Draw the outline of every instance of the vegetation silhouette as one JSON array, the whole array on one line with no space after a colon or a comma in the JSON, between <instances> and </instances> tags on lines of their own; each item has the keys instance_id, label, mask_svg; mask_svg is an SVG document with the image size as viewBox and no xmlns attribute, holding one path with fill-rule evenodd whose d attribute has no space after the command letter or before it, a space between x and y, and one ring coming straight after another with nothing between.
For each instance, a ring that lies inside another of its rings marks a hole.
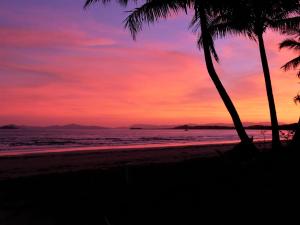
<instances>
[{"instance_id":1,"label":"vegetation silhouette","mask_svg":"<svg viewBox=\"0 0 300 225\"><path fill-rule=\"evenodd\" d=\"M284 71L287 71L293 69L297 69L299 66L300 62L300 29L292 31L288 31L285 33L296 36L294 37L296 38L290 38L286 39L280 43L279 47L280 49L285 48L287 48L295 51L298 52L299 56L296 57L285 64L281 67ZM300 119L299 117L298 125L296 130L292 141L292 145L299 147L300 145ZM300 103L300 95L299 93L294 97L293 101L294 99L295 104ZM300 69L297 74L298 78L300 78Z\"/></svg>"},{"instance_id":2,"label":"vegetation silhouette","mask_svg":"<svg viewBox=\"0 0 300 225\"><path fill-rule=\"evenodd\" d=\"M294 31L288 33L288 34L295 35L295 38L290 38L286 39L280 43L279 47L280 49L285 48L287 48L296 51L299 55L285 64L281 67L284 71L287 71L293 69L297 69L298 66L299 68L300 62L300 31L299 29ZM300 68L297 74L297 75L300 79Z\"/></svg>"},{"instance_id":3,"label":"vegetation silhouette","mask_svg":"<svg viewBox=\"0 0 300 225\"><path fill-rule=\"evenodd\" d=\"M297 103L300 103L300 94L298 94L294 97L294 101L297 105Z\"/></svg>"},{"instance_id":4,"label":"vegetation silhouette","mask_svg":"<svg viewBox=\"0 0 300 225\"><path fill-rule=\"evenodd\" d=\"M142 30L144 23L148 24L157 22L160 19L166 19L173 14L177 14L181 11L187 13L191 10L193 10L194 16L190 24L199 24L200 35L198 36L201 37L198 41L198 47L203 48L207 70L217 90L231 117L241 142L241 147L254 150L256 148L252 142L252 138L249 138L241 121L238 113L232 101L219 78L213 63L213 57L218 63L219 59L215 48L213 39L208 29L208 23L214 16L218 14L220 1L216 0L212 1L196 0L197 1L183 0L148 0L146 3L130 12L130 15L125 20L125 28L129 29L134 40L136 39L136 34ZM98 0L87 0L85 6L86 7L93 3L101 2ZM122 0L118 2L123 5L125 5L129 2L126 0ZM104 4L110 0L104 0L100 1Z\"/></svg>"},{"instance_id":5,"label":"vegetation silhouette","mask_svg":"<svg viewBox=\"0 0 300 225\"><path fill-rule=\"evenodd\" d=\"M281 146L279 134L279 129L277 116L271 81L270 73L263 35L267 29L270 29L281 32L293 31L299 27L300 20L299 17L299 0L292 0L288 1L280 0L270 0L266 1L256 0L230 0L223 3L221 13L210 22L209 31L213 36L215 38L220 37L222 38L228 35L242 35L247 37L251 40L258 42L261 60L264 76L269 106L272 128L272 144L275 150Z\"/></svg>"}]
</instances>

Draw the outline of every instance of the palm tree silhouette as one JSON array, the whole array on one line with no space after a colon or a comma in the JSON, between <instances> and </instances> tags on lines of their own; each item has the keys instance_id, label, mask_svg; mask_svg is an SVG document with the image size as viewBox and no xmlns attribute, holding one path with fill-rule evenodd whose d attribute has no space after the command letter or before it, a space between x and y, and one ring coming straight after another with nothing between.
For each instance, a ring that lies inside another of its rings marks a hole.
<instances>
[{"instance_id":1,"label":"palm tree silhouette","mask_svg":"<svg viewBox=\"0 0 300 225\"><path fill-rule=\"evenodd\" d=\"M264 42L263 35L268 28L282 32L287 30L291 31L299 28L299 0L291 0L287 1L281 0L231 0L223 4L221 13L212 20L209 25L209 31L213 37L224 37L228 35L243 35L254 41L258 42L262 66L264 75L269 107L272 126L272 144L275 150L276 149L281 146L279 134L279 128L271 80L269 67Z\"/></svg>"},{"instance_id":2,"label":"palm tree silhouette","mask_svg":"<svg viewBox=\"0 0 300 225\"><path fill-rule=\"evenodd\" d=\"M219 78L214 66L212 55L217 62L219 60L214 46L214 42L208 30L208 20L210 20L214 13L212 13L215 8L216 11L218 7L214 7L213 1L201 0L148 0L142 6L135 8L125 20L125 28L129 29L132 35L133 39L135 39L138 32L142 30L144 23L148 24L157 22L158 20L162 18L166 19L174 13L176 14L180 11L184 11L187 13L189 9L194 9L194 16L191 24L198 22L202 35L198 42L198 45L203 48L207 70L213 82L231 117L238 135L243 145L249 147L250 150L255 148L252 142L252 140L247 134L240 119L239 115L234 105ZM100 0L87 0L85 6L87 6ZM121 0L120 3L125 5L129 2L125 0ZM110 0L104 0L101 2L105 3ZM214 0L215 4L219 1Z\"/></svg>"}]
</instances>

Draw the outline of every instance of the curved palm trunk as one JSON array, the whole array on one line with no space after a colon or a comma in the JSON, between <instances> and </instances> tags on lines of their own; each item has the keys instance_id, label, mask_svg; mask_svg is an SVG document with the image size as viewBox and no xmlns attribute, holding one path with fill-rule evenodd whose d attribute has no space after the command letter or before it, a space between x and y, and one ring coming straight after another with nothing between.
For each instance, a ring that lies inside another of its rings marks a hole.
<instances>
[{"instance_id":1,"label":"curved palm trunk","mask_svg":"<svg viewBox=\"0 0 300 225\"><path fill-rule=\"evenodd\" d=\"M261 59L264 75L266 88L270 113L272 129L272 143L273 149L278 149L281 145L279 134L279 127L277 117L276 109L274 99L270 74L267 58L265 49L264 42L262 34L261 33L258 37L259 47Z\"/></svg>"},{"instance_id":2,"label":"curved palm trunk","mask_svg":"<svg viewBox=\"0 0 300 225\"><path fill-rule=\"evenodd\" d=\"M230 114L236 130L241 141L241 142L246 143L251 143L252 139L249 138L243 126L237 111L219 78L215 70L212 59L209 47L209 38L207 28L207 20L204 8L200 6L199 10L202 36L203 36L203 46L206 64L207 70L215 86L227 109Z\"/></svg>"}]
</instances>

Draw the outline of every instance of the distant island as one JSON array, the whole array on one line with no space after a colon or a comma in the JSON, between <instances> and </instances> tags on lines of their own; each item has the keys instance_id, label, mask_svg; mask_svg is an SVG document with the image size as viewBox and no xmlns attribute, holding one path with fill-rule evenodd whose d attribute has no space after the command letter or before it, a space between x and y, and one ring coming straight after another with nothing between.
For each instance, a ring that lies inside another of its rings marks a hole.
<instances>
[{"instance_id":1,"label":"distant island","mask_svg":"<svg viewBox=\"0 0 300 225\"><path fill-rule=\"evenodd\" d=\"M0 129L19 129L19 127L15 125L11 124L7 125L5 125L0 127Z\"/></svg>"},{"instance_id":2,"label":"distant island","mask_svg":"<svg viewBox=\"0 0 300 225\"><path fill-rule=\"evenodd\" d=\"M227 126L209 125L198 125L194 126L186 125L183 125L175 127L173 129L193 130L200 129L218 129L223 130L236 129L232 126ZM249 125L251 126L246 126L245 129L254 130L270 130L272 129L270 125ZM279 125L279 129L284 130L295 130L297 127L297 123L291 123L293 124L289 124Z\"/></svg>"},{"instance_id":3,"label":"distant island","mask_svg":"<svg viewBox=\"0 0 300 225\"><path fill-rule=\"evenodd\" d=\"M108 127L98 126L91 126L83 125L73 124L69 124L67 125L60 125L48 126L45 128L60 129L108 129Z\"/></svg>"},{"instance_id":4,"label":"distant island","mask_svg":"<svg viewBox=\"0 0 300 225\"><path fill-rule=\"evenodd\" d=\"M207 129L214 130L230 130L235 129L233 125L221 123L217 124L218 123L214 124L210 124L203 124L201 125L193 124L177 125L179 126L173 125L142 125L144 124L136 125L132 125L129 129L136 130L154 130L159 129L157 130L168 129L189 130L203 130ZM246 123L245 129L252 130L271 130L271 126L266 124L267 123L256 123L258 124L252 123ZM297 125L297 123L294 123L290 124L283 124L278 127L282 130L292 130L296 129Z\"/></svg>"},{"instance_id":5,"label":"distant island","mask_svg":"<svg viewBox=\"0 0 300 225\"><path fill-rule=\"evenodd\" d=\"M129 127L115 128L120 129L143 130L168 130L172 129L185 130L202 130L206 129L215 130L230 130L235 129L233 125L225 124L207 124L199 125L193 124L177 125L179 126L173 125L147 125L143 124L137 125L133 125ZM81 130L88 129L113 129L109 127L99 126L94 126L74 124L61 125L43 126L23 126L12 124L0 126L0 129L67 129L83 129ZM271 126L263 124L252 124L244 127L247 129L252 130L271 130ZM293 123L291 124L283 124L278 127L282 130L295 130L297 126L297 123Z\"/></svg>"},{"instance_id":6,"label":"distant island","mask_svg":"<svg viewBox=\"0 0 300 225\"><path fill-rule=\"evenodd\" d=\"M144 124L135 124L133 125L132 125L128 128L133 129L148 129L152 130L159 129L172 129L178 125L160 125Z\"/></svg>"}]
</instances>

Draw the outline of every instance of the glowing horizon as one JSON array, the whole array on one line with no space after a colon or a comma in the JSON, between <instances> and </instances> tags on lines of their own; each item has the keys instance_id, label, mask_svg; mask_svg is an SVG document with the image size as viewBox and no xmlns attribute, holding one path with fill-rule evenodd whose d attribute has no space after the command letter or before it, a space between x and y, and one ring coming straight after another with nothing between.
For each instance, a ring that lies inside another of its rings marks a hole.
<instances>
[{"instance_id":1,"label":"glowing horizon","mask_svg":"<svg viewBox=\"0 0 300 225\"><path fill-rule=\"evenodd\" d=\"M33 0L24 1L18 0L13 2L0 2L0 45L2 50L0 54L0 86L1 96L0 125L13 123L24 125L46 125L75 123L89 125L114 126L127 126L133 124L140 124L231 123L230 117L206 71L203 55L196 47L196 37L187 30L189 17L182 14L145 29L138 37L136 42L132 41L129 32L124 30L122 22L126 15L125 9L113 4L103 7L97 6L86 10L82 8L84 1L60 0L47 1ZM242 37L234 37L216 41L216 46L221 62L216 66L220 77L237 108L243 122L269 122L269 112L257 44ZM280 123L290 123L297 122L299 117L299 108L292 100L299 90L299 86L295 71L284 72L279 68L295 55L292 51L285 50L279 51L278 44L284 37L269 31L265 36L265 40L271 73L278 116Z\"/></svg>"}]
</instances>

